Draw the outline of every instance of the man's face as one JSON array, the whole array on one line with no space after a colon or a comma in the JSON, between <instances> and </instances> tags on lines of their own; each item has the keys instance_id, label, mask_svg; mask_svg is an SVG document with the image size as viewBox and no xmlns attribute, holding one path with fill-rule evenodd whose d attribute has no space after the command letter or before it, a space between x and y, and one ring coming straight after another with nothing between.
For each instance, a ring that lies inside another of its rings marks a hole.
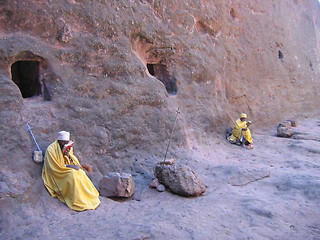
<instances>
[{"instance_id":1,"label":"man's face","mask_svg":"<svg viewBox=\"0 0 320 240\"><path fill-rule=\"evenodd\" d=\"M62 151L63 146L68 143L69 143L69 141L63 140L58 140L58 142L60 146L60 147Z\"/></svg>"},{"instance_id":2,"label":"man's face","mask_svg":"<svg viewBox=\"0 0 320 240\"><path fill-rule=\"evenodd\" d=\"M241 121L246 121L246 118L240 118Z\"/></svg>"}]
</instances>

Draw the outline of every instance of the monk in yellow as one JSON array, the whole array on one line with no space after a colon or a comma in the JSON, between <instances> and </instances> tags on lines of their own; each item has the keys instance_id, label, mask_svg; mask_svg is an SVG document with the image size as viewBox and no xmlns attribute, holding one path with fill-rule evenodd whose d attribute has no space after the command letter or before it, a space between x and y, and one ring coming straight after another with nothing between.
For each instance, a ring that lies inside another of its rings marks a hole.
<instances>
[{"instance_id":1,"label":"monk in yellow","mask_svg":"<svg viewBox=\"0 0 320 240\"><path fill-rule=\"evenodd\" d=\"M237 142L250 149L254 148L253 147L252 145L253 141L249 127L251 123L250 121L247 121L247 116L245 113L241 113L243 114L240 114L240 117L237 121L236 119L235 125L233 129L231 137L229 139L230 142L236 144Z\"/></svg>"},{"instance_id":2,"label":"monk in yellow","mask_svg":"<svg viewBox=\"0 0 320 240\"><path fill-rule=\"evenodd\" d=\"M70 133L68 132L62 131L58 133L58 139L49 146L46 151L44 163L42 171L42 176L45 186L53 198L54 197L58 197L60 201L64 202L70 208L77 211L82 211L91 209L95 209L100 205L99 193L94 186L91 181L87 176L83 169L88 171L92 171L92 167L88 164L81 165L75 155L73 155L73 142L70 141Z\"/></svg>"}]
</instances>

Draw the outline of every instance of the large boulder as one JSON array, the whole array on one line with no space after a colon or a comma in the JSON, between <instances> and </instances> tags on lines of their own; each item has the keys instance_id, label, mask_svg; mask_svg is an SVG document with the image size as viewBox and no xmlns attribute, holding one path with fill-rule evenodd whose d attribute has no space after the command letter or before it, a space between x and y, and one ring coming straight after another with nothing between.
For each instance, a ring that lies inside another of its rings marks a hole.
<instances>
[{"instance_id":1,"label":"large boulder","mask_svg":"<svg viewBox=\"0 0 320 240\"><path fill-rule=\"evenodd\" d=\"M125 198L131 197L134 193L135 189L135 185L131 174L125 173L109 173L102 178L99 183L99 187L100 193L101 196L110 197L127 197Z\"/></svg>"},{"instance_id":2,"label":"large boulder","mask_svg":"<svg viewBox=\"0 0 320 240\"><path fill-rule=\"evenodd\" d=\"M196 173L187 166L182 164L167 165L163 164L158 164L155 169L155 175L159 180L161 182L173 192L180 195L185 196L198 196L202 194L206 191L206 186L205 184Z\"/></svg>"}]
</instances>

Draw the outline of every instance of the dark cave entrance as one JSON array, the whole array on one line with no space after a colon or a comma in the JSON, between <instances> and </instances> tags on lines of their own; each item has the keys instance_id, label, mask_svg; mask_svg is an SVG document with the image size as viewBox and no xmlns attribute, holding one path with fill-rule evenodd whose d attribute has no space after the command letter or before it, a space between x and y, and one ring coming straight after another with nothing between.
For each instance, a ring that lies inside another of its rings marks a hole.
<instances>
[{"instance_id":1,"label":"dark cave entrance","mask_svg":"<svg viewBox=\"0 0 320 240\"><path fill-rule=\"evenodd\" d=\"M170 75L167 69L167 66L163 64L153 64L147 63L147 68L149 73L163 83L167 91L170 95L176 95L177 93L177 87L176 78L171 76Z\"/></svg>"},{"instance_id":2,"label":"dark cave entrance","mask_svg":"<svg viewBox=\"0 0 320 240\"><path fill-rule=\"evenodd\" d=\"M17 61L11 65L11 73L13 82L18 86L21 92L23 98L29 98L34 96L38 96L42 94L41 89L41 84L39 78L40 61Z\"/></svg>"}]
</instances>

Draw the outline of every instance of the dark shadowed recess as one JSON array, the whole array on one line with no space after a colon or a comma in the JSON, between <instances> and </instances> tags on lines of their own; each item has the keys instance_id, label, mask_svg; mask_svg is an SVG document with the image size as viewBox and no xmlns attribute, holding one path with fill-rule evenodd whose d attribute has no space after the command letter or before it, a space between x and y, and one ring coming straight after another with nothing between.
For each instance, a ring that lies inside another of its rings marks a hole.
<instances>
[{"instance_id":1,"label":"dark shadowed recess","mask_svg":"<svg viewBox=\"0 0 320 240\"><path fill-rule=\"evenodd\" d=\"M41 85L39 79L39 61L16 61L16 62L12 64L11 69L12 79L14 82L19 88L21 92L23 98L28 98L41 95Z\"/></svg>"},{"instance_id":2,"label":"dark shadowed recess","mask_svg":"<svg viewBox=\"0 0 320 240\"><path fill-rule=\"evenodd\" d=\"M171 76L170 75L167 69L166 65L162 64L152 64L148 63L147 66L148 72L153 76L159 80L163 83L167 91L170 95L176 95L177 93L177 87L176 78Z\"/></svg>"},{"instance_id":3,"label":"dark shadowed recess","mask_svg":"<svg viewBox=\"0 0 320 240\"><path fill-rule=\"evenodd\" d=\"M11 71L11 77L13 82L17 85L20 90L21 94L23 98L31 98L37 96L42 96L44 100L51 100L51 95L46 84L46 81L50 81L54 76L50 70L49 64L42 57L35 55L29 51L23 51L18 54L12 58Z\"/></svg>"}]
</instances>

